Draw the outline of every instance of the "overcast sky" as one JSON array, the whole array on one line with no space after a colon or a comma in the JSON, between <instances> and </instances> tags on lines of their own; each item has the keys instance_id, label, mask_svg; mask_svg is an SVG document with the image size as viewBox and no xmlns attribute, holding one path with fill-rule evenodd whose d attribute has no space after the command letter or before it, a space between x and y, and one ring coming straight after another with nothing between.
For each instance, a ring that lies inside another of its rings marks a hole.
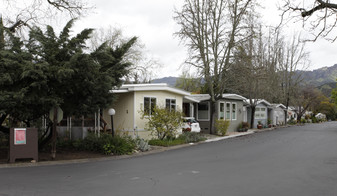
<instances>
[{"instance_id":1,"label":"overcast sky","mask_svg":"<svg viewBox=\"0 0 337 196\"><path fill-rule=\"evenodd\" d=\"M76 29L90 28L106 28L110 26L115 26L121 28L126 36L137 36L146 47L147 53L154 58L161 62L162 66L156 73L157 77L178 76L182 73L180 66L184 61L186 57L186 51L183 45L179 44L179 39L172 34L177 31L178 27L173 19L173 14L174 7L178 8L182 6L183 0L94 0L88 0L88 2L96 7L94 12L76 22ZM313 43L307 43L307 50L312 54L310 55L311 65L310 70L333 65L337 62L336 56L337 52L337 43L331 43L321 39ZM268 8L263 11L264 20L268 23L274 24L279 20L276 11L276 0L270 0L263 3ZM288 31L294 31L292 27Z\"/></svg>"}]
</instances>

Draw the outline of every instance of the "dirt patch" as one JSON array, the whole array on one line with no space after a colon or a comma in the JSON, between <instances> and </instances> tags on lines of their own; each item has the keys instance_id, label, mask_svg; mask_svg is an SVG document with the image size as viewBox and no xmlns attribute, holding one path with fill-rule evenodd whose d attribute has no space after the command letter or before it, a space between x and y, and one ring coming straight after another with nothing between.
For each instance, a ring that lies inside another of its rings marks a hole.
<instances>
[{"instance_id":1,"label":"dirt patch","mask_svg":"<svg viewBox=\"0 0 337 196\"><path fill-rule=\"evenodd\" d=\"M103 154L85 151L65 150L58 150L57 152L55 161L66 160L83 159L94 158L109 157L109 155L105 155ZM44 151L43 152L39 152L39 162L48 161L52 161L51 154L50 152ZM8 163L8 149L0 149L0 164L4 164ZM31 162L32 159L19 159L15 161L18 162Z\"/></svg>"}]
</instances>

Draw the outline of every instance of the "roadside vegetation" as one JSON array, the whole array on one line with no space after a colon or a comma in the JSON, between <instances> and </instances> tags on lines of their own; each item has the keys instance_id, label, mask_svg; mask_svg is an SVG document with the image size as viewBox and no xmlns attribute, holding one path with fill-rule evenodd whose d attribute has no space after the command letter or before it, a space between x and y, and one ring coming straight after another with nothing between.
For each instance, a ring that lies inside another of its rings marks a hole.
<instances>
[{"instance_id":1,"label":"roadside vegetation","mask_svg":"<svg viewBox=\"0 0 337 196\"><path fill-rule=\"evenodd\" d=\"M175 138L167 138L162 140L158 139L153 139L149 141L150 146L151 145L158 146L166 146L164 147L179 145L189 143L194 143L207 140L206 139L206 138L201 135L200 133L190 132L184 132L184 133Z\"/></svg>"},{"instance_id":2,"label":"roadside vegetation","mask_svg":"<svg viewBox=\"0 0 337 196\"><path fill-rule=\"evenodd\" d=\"M120 155L131 154L137 151L146 151L150 150L150 146L149 146L147 141L143 139L138 138L134 139L130 136L126 135L127 134L115 135L113 138L111 134L102 133L99 137L93 133L90 133L85 139L71 140L67 138L58 138L57 145L57 149L68 150L87 151L99 153L109 155Z\"/></svg>"},{"instance_id":3,"label":"roadside vegetation","mask_svg":"<svg viewBox=\"0 0 337 196\"><path fill-rule=\"evenodd\" d=\"M152 139L148 141L140 138L133 139L132 137L125 134L117 135L113 137L109 134L103 134L99 137L91 132L85 139L70 140L67 138L58 138L57 145L58 150L66 150L87 151L92 152L109 155L129 155L140 151L142 152L150 150L150 145L157 146L162 146L166 147L171 146L198 142L206 140L200 133L186 132L176 137L169 137L162 140L160 139Z\"/></svg>"},{"instance_id":4,"label":"roadside vegetation","mask_svg":"<svg viewBox=\"0 0 337 196\"><path fill-rule=\"evenodd\" d=\"M145 129L149 131L151 131L151 135L159 139L160 140L170 139L176 137L179 128L180 130L183 123L183 114L181 111L177 111L176 109L162 107L158 106L160 107L154 107L149 110L139 111L142 115L142 119L146 119L147 121Z\"/></svg>"}]
</instances>

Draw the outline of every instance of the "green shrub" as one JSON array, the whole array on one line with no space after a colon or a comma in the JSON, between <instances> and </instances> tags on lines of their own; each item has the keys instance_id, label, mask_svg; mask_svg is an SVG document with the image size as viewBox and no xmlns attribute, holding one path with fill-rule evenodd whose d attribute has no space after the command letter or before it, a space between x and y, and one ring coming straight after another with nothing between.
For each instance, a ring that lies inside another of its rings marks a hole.
<instances>
[{"instance_id":1,"label":"green shrub","mask_svg":"<svg viewBox=\"0 0 337 196\"><path fill-rule=\"evenodd\" d=\"M240 132L246 132L249 128L249 123L247 122L241 122L238 127L237 131Z\"/></svg>"},{"instance_id":2,"label":"green shrub","mask_svg":"<svg viewBox=\"0 0 337 196\"><path fill-rule=\"evenodd\" d=\"M0 149L7 149L9 146L9 135L7 134L3 134L5 133L0 132Z\"/></svg>"},{"instance_id":3,"label":"green shrub","mask_svg":"<svg viewBox=\"0 0 337 196\"><path fill-rule=\"evenodd\" d=\"M138 137L137 139L136 137L135 143L136 141L137 150L139 150L143 152L150 150L150 145L147 143L149 142L143 139Z\"/></svg>"},{"instance_id":4,"label":"green shrub","mask_svg":"<svg viewBox=\"0 0 337 196\"><path fill-rule=\"evenodd\" d=\"M74 141L69 140L62 138L58 138L57 141L57 147L60 148L70 149L73 148L73 143Z\"/></svg>"},{"instance_id":5,"label":"green shrub","mask_svg":"<svg viewBox=\"0 0 337 196\"><path fill-rule=\"evenodd\" d=\"M109 155L113 154L113 153L115 146L111 144L107 143L109 144L105 144L103 147L104 151L105 154Z\"/></svg>"},{"instance_id":6,"label":"green shrub","mask_svg":"<svg viewBox=\"0 0 337 196\"><path fill-rule=\"evenodd\" d=\"M207 139L201 135L199 134L201 133L191 132L185 132L179 136L178 139L181 139L185 141L185 143L193 143L197 142L204 141Z\"/></svg>"},{"instance_id":7,"label":"green shrub","mask_svg":"<svg viewBox=\"0 0 337 196\"><path fill-rule=\"evenodd\" d=\"M103 144L103 149L105 154L113 154L111 153L118 155L128 154L132 154L133 150L136 148L136 144L134 140L130 139L132 138L128 136L120 137L122 136L115 136L107 143L104 146Z\"/></svg>"},{"instance_id":8,"label":"green shrub","mask_svg":"<svg viewBox=\"0 0 337 196\"><path fill-rule=\"evenodd\" d=\"M165 146L165 147L177 145L184 144L185 142L185 140L183 139L177 138L179 139L166 139L162 140L158 139L153 139L149 141L149 144L155 146Z\"/></svg>"},{"instance_id":9,"label":"green shrub","mask_svg":"<svg viewBox=\"0 0 337 196\"><path fill-rule=\"evenodd\" d=\"M59 148L74 149L81 151L88 151L97 152L105 154L112 154L112 153L117 155L128 154L132 153L133 151L136 147L136 142L129 136L125 136L127 135L121 136L117 135L113 137L109 134L102 134L99 138L96 134L90 133L85 139L75 140L65 140L59 139L57 143L57 147Z\"/></svg>"},{"instance_id":10,"label":"green shrub","mask_svg":"<svg viewBox=\"0 0 337 196\"><path fill-rule=\"evenodd\" d=\"M270 124L272 124L272 120L270 119L268 119L267 122L268 126Z\"/></svg>"},{"instance_id":11,"label":"green shrub","mask_svg":"<svg viewBox=\"0 0 337 196\"><path fill-rule=\"evenodd\" d=\"M152 135L156 136L159 139L163 140L170 137L175 137L177 133L177 131L181 126L183 122L182 116L182 112L178 111L171 111L165 108L155 107L151 113L151 115L148 114L149 111L146 112L141 110L142 118L147 120L146 126L146 130L147 130L151 131Z\"/></svg>"},{"instance_id":12,"label":"green shrub","mask_svg":"<svg viewBox=\"0 0 337 196\"><path fill-rule=\"evenodd\" d=\"M307 121L305 119L301 118L300 122L302 123L300 124L305 124Z\"/></svg>"},{"instance_id":13,"label":"green shrub","mask_svg":"<svg viewBox=\"0 0 337 196\"><path fill-rule=\"evenodd\" d=\"M295 119L291 118L288 122L288 124L293 125L295 125L297 123Z\"/></svg>"},{"instance_id":14,"label":"green shrub","mask_svg":"<svg viewBox=\"0 0 337 196\"><path fill-rule=\"evenodd\" d=\"M216 130L219 135L224 136L225 136L229 126L230 125L230 121L221 119L217 120L216 119L215 126Z\"/></svg>"}]
</instances>

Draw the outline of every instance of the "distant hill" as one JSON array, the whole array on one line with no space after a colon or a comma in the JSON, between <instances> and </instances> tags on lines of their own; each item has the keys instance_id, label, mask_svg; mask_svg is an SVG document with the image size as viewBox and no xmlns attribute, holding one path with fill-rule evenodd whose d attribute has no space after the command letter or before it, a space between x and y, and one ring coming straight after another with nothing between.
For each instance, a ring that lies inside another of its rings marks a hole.
<instances>
[{"instance_id":1,"label":"distant hill","mask_svg":"<svg viewBox=\"0 0 337 196\"><path fill-rule=\"evenodd\" d=\"M176 79L177 81L178 77L165 77L163 78L155 79L150 82L153 83L166 83L170 86L174 87L176 83Z\"/></svg>"},{"instance_id":2,"label":"distant hill","mask_svg":"<svg viewBox=\"0 0 337 196\"><path fill-rule=\"evenodd\" d=\"M316 87L322 91L326 96L330 97L332 89L336 88L337 70L337 64L334 65L330 67L325 67L311 71L297 71L298 73L302 75L303 78L305 83ZM169 85L174 87L178 78L179 77L165 77L163 78L155 79L150 82L153 83L166 83Z\"/></svg>"},{"instance_id":3,"label":"distant hill","mask_svg":"<svg viewBox=\"0 0 337 196\"><path fill-rule=\"evenodd\" d=\"M336 82L331 82L333 83L327 83L317 87L325 96L330 97L331 95L332 90L335 88L336 88L336 84L337 84Z\"/></svg>"},{"instance_id":4,"label":"distant hill","mask_svg":"<svg viewBox=\"0 0 337 196\"><path fill-rule=\"evenodd\" d=\"M321 86L325 84L335 83L337 78L337 64L334 65L330 67L325 67L311 71L298 71L298 73L302 74L304 80L307 84L312 85L317 87Z\"/></svg>"}]
</instances>

